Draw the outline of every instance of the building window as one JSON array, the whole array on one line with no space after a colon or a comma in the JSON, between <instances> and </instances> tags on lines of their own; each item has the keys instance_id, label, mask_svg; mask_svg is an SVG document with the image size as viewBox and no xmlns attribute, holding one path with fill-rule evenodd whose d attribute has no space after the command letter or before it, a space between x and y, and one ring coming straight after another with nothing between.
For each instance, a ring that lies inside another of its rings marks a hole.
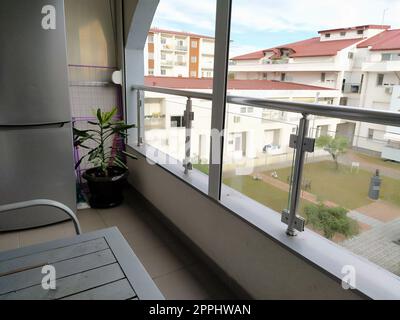
<instances>
[{"instance_id":1,"label":"building window","mask_svg":"<svg viewBox=\"0 0 400 320\"><path fill-rule=\"evenodd\" d=\"M190 77L197 77L197 72L195 71L191 71L190 73Z\"/></svg>"},{"instance_id":2,"label":"building window","mask_svg":"<svg viewBox=\"0 0 400 320\"><path fill-rule=\"evenodd\" d=\"M280 81L284 82L286 79L286 73L282 73L281 76L281 80Z\"/></svg>"},{"instance_id":3,"label":"building window","mask_svg":"<svg viewBox=\"0 0 400 320\"><path fill-rule=\"evenodd\" d=\"M154 60L154 52L149 52L148 56L149 60Z\"/></svg>"},{"instance_id":4,"label":"building window","mask_svg":"<svg viewBox=\"0 0 400 320\"><path fill-rule=\"evenodd\" d=\"M392 55L387 53L383 53L385 54L382 54L382 59L380 60L385 61L391 61L392 59Z\"/></svg>"},{"instance_id":5,"label":"building window","mask_svg":"<svg viewBox=\"0 0 400 320\"><path fill-rule=\"evenodd\" d=\"M166 75L166 69L161 69L161 75Z\"/></svg>"},{"instance_id":6,"label":"building window","mask_svg":"<svg viewBox=\"0 0 400 320\"><path fill-rule=\"evenodd\" d=\"M148 74L150 75L154 75L154 69L149 69Z\"/></svg>"},{"instance_id":7,"label":"building window","mask_svg":"<svg viewBox=\"0 0 400 320\"><path fill-rule=\"evenodd\" d=\"M252 107L248 107L247 110L248 113L253 113L254 112L254 108Z\"/></svg>"},{"instance_id":8,"label":"building window","mask_svg":"<svg viewBox=\"0 0 400 320\"><path fill-rule=\"evenodd\" d=\"M368 129L368 138L367 136L368 140L373 140L374 136L374 129Z\"/></svg>"},{"instance_id":9,"label":"building window","mask_svg":"<svg viewBox=\"0 0 400 320\"><path fill-rule=\"evenodd\" d=\"M162 53L161 56L161 60L166 60L166 54Z\"/></svg>"},{"instance_id":10,"label":"building window","mask_svg":"<svg viewBox=\"0 0 400 320\"><path fill-rule=\"evenodd\" d=\"M197 56L191 56L191 63L197 63Z\"/></svg>"},{"instance_id":11,"label":"building window","mask_svg":"<svg viewBox=\"0 0 400 320\"><path fill-rule=\"evenodd\" d=\"M358 30L357 33L359 35L363 35L364 34L364 30Z\"/></svg>"},{"instance_id":12,"label":"building window","mask_svg":"<svg viewBox=\"0 0 400 320\"><path fill-rule=\"evenodd\" d=\"M346 32L340 32L340 36L342 37L346 36Z\"/></svg>"},{"instance_id":13,"label":"building window","mask_svg":"<svg viewBox=\"0 0 400 320\"><path fill-rule=\"evenodd\" d=\"M355 58L354 57L354 53L353 52L349 52L348 54L348 58L351 59Z\"/></svg>"},{"instance_id":14,"label":"building window","mask_svg":"<svg viewBox=\"0 0 400 320\"><path fill-rule=\"evenodd\" d=\"M196 41L191 41L191 47L193 48L197 48L198 46L198 42Z\"/></svg>"},{"instance_id":15,"label":"building window","mask_svg":"<svg viewBox=\"0 0 400 320\"><path fill-rule=\"evenodd\" d=\"M377 86L382 86L383 84L384 78L384 74L378 74L377 77Z\"/></svg>"},{"instance_id":16,"label":"building window","mask_svg":"<svg viewBox=\"0 0 400 320\"><path fill-rule=\"evenodd\" d=\"M234 123L237 123L235 124L240 123L241 118L238 116L234 116Z\"/></svg>"},{"instance_id":17,"label":"building window","mask_svg":"<svg viewBox=\"0 0 400 320\"><path fill-rule=\"evenodd\" d=\"M330 33L326 33L325 36L325 38L330 38L331 36L331 34Z\"/></svg>"},{"instance_id":18,"label":"building window","mask_svg":"<svg viewBox=\"0 0 400 320\"><path fill-rule=\"evenodd\" d=\"M154 43L154 35L149 35L148 38L148 43Z\"/></svg>"},{"instance_id":19,"label":"building window","mask_svg":"<svg viewBox=\"0 0 400 320\"><path fill-rule=\"evenodd\" d=\"M184 123L183 116L171 116L171 127L175 128L179 128L184 127Z\"/></svg>"},{"instance_id":20,"label":"building window","mask_svg":"<svg viewBox=\"0 0 400 320\"><path fill-rule=\"evenodd\" d=\"M347 106L348 102L348 98L346 97L342 97L341 99L340 97L340 102L339 104L343 106Z\"/></svg>"},{"instance_id":21,"label":"building window","mask_svg":"<svg viewBox=\"0 0 400 320\"><path fill-rule=\"evenodd\" d=\"M326 73L321 73L321 82L323 82L323 84L326 80Z\"/></svg>"},{"instance_id":22,"label":"building window","mask_svg":"<svg viewBox=\"0 0 400 320\"><path fill-rule=\"evenodd\" d=\"M167 43L167 39L163 37L161 39L161 44L166 44Z\"/></svg>"},{"instance_id":23,"label":"building window","mask_svg":"<svg viewBox=\"0 0 400 320\"><path fill-rule=\"evenodd\" d=\"M263 79L266 80L268 76L268 74L267 73L263 73L262 76Z\"/></svg>"}]
</instances>

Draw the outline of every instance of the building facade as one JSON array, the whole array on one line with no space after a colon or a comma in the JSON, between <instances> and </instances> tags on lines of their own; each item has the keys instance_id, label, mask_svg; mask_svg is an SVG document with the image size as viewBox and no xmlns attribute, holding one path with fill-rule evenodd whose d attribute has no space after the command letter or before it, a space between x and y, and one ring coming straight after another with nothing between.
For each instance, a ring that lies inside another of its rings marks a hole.
<instances>
[{"instance_id":1,"label":"building facade","mask_svg":"<svg viewBox=\"0 0 400 320\"><path fill-rule=\"evenodd\" d=\"M291 162L293 158L293 149L289 148L290 135L296 133L300 118L300 114L244 106L231 104L227 104L226 129L224 133L227 142L225 146L225 161L227 165L239 162L243 163L244 167L249 168L265 166L266 162L270 165L285 162ZM184 118L184 113L186 106L186 98L169 96L162 94L147 92L145 96L145 141L178 161L182 161L185 156L185 142L186 134ZM228 84L228 94L235 96L248 96L265 99L282 100L327 104L332 102L340 96L340 91L328 88L285 82L278 82L267 80L231 80ZM210 154L211 102L206 100L192 99L194 117L191 133L191 155L193 163L208 163ZM197 79L170 77L145 77L145 85L210 93L212 92L212 79ZM312 121L312 135L316 136L335 131L340 123L338 119L315 117ZM326 155L323 150L318 150L312 156Z\"/></svg>"},{"instance_id":2,"label":"building facade","mask_svg":"<svg viewBox=\"0 0 400 320\"><path fill-rule=\"evenodd\" d=\"M334 100L332 104L383 110L399 111L400 107L398 99L393 95L394 87L400 84L400 30L391 30L390 26L378 25L367 25L354 27L319 31L318 37L276 47L258 51L232 58L230 65L231 79L262 79L286 82L293 82L324 87L338 90L342 93ZM355 149L357 149L392 160L400 160L400 135L385 126L347 121L336 131L349 137Z\"/></svg>"},{"instance_id":3,"label":"building facade","mask_svg":"<svg viewBox=\"0 0 400 320\"><path fill-rule=\"evenodd\" d=\"M180 77L193 78L213 78L214 54L214 38L207 36L183 32L158 29L151 29L148 35L145 48L145 75L154 76Z\"/></svg>"}]
</instances>

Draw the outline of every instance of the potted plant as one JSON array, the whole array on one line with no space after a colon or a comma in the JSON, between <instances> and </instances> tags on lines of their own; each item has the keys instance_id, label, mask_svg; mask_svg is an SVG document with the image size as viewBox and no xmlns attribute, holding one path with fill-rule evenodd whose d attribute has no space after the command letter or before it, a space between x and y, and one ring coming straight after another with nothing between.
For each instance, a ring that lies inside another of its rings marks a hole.
<instances>
[{"instance_id":1,"label":"potted plant","mask_svg":"<svg viewBox=\"0 0 400 320\"><path fill-rule=\"evenodd\" d=\"M121 204L123 200L123 186L127 179L128 175L128 168L125 163L124 159L124 155L137 159L136 157L121 150L117 147L109 146L112 138L116 135L123 138L127 138L127 130L135 127L135 125L129 125L124 123L124 121L112 121L117 112L117 108L113 108L111 112L103 112L99 108L96 114L97 122L88 121L87 123L95 127L87 130L81 130L74 128L74 145L90 151L77 162L76 167L77 169L85 158L94 166L83 174L83 178L87 180L89 189L91 194L90 201L90 205L94 208L110 208L115 207Z\"/></svg>"}]
</instances>

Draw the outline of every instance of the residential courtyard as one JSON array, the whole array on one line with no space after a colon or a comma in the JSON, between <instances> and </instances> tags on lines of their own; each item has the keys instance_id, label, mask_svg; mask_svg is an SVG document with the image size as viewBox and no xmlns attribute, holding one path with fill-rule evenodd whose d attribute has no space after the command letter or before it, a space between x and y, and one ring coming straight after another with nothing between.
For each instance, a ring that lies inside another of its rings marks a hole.
<instances>
[{"instance_id":1,"label":"residential courtyard","mask_svg":"<svg viewBox=\"0 0 400 320\"><path fill-rule=\"evenodd\" d=\"M304 167L303 182L299 214L304 216L304 209L307 205L322 203L329 207L342 207L346 209L348 218L357 221L359 226L358 235L347 238L337 233L331 240L346 247L353 252L364 257L390 271L400 276L400 163L387 162L379 158L355 152L351 150L339 159L339 168L337 169L334 162L327 157L321 157L320 160L313 158L308 159ZM238 175L236 171L228 170L224 171L223 183L242 193L279 213L288 208L289 193L292 165L287 165L283 167L278 165L274 168L256 168L251 175ZM378 168L380 172L382 181L379 200L372 200L368 196L371 177ZM208 165L194 165L197 169L208 175ZM306 226L314 231L322 234L321 230L317 230L311 226ZM351 167L355 163L359 163L359 167Z\"/></svg>"}]
</instances>

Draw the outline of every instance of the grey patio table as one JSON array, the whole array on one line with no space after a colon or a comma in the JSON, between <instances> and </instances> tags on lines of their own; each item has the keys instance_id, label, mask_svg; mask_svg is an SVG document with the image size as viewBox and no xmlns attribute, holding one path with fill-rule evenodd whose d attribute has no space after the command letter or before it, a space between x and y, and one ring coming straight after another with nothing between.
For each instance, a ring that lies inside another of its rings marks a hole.
<instances>
[{"instance_id":1,"label":"grey patio table","mask_svg":"<svg viewBox=\"0 0 400 320\"><path fill-rule=\"evenodd\" d=\"M6 252L0 254L0 300L53 300L57 299L88 300L164 300L163 296L130 247L117 228L110 228L89 233L67 239L59 240ZM42 280L47 275L42 273L43 266L53 266L56 273L55 290L45 290L42 285Z\"/></svg>"}]
</instances>

